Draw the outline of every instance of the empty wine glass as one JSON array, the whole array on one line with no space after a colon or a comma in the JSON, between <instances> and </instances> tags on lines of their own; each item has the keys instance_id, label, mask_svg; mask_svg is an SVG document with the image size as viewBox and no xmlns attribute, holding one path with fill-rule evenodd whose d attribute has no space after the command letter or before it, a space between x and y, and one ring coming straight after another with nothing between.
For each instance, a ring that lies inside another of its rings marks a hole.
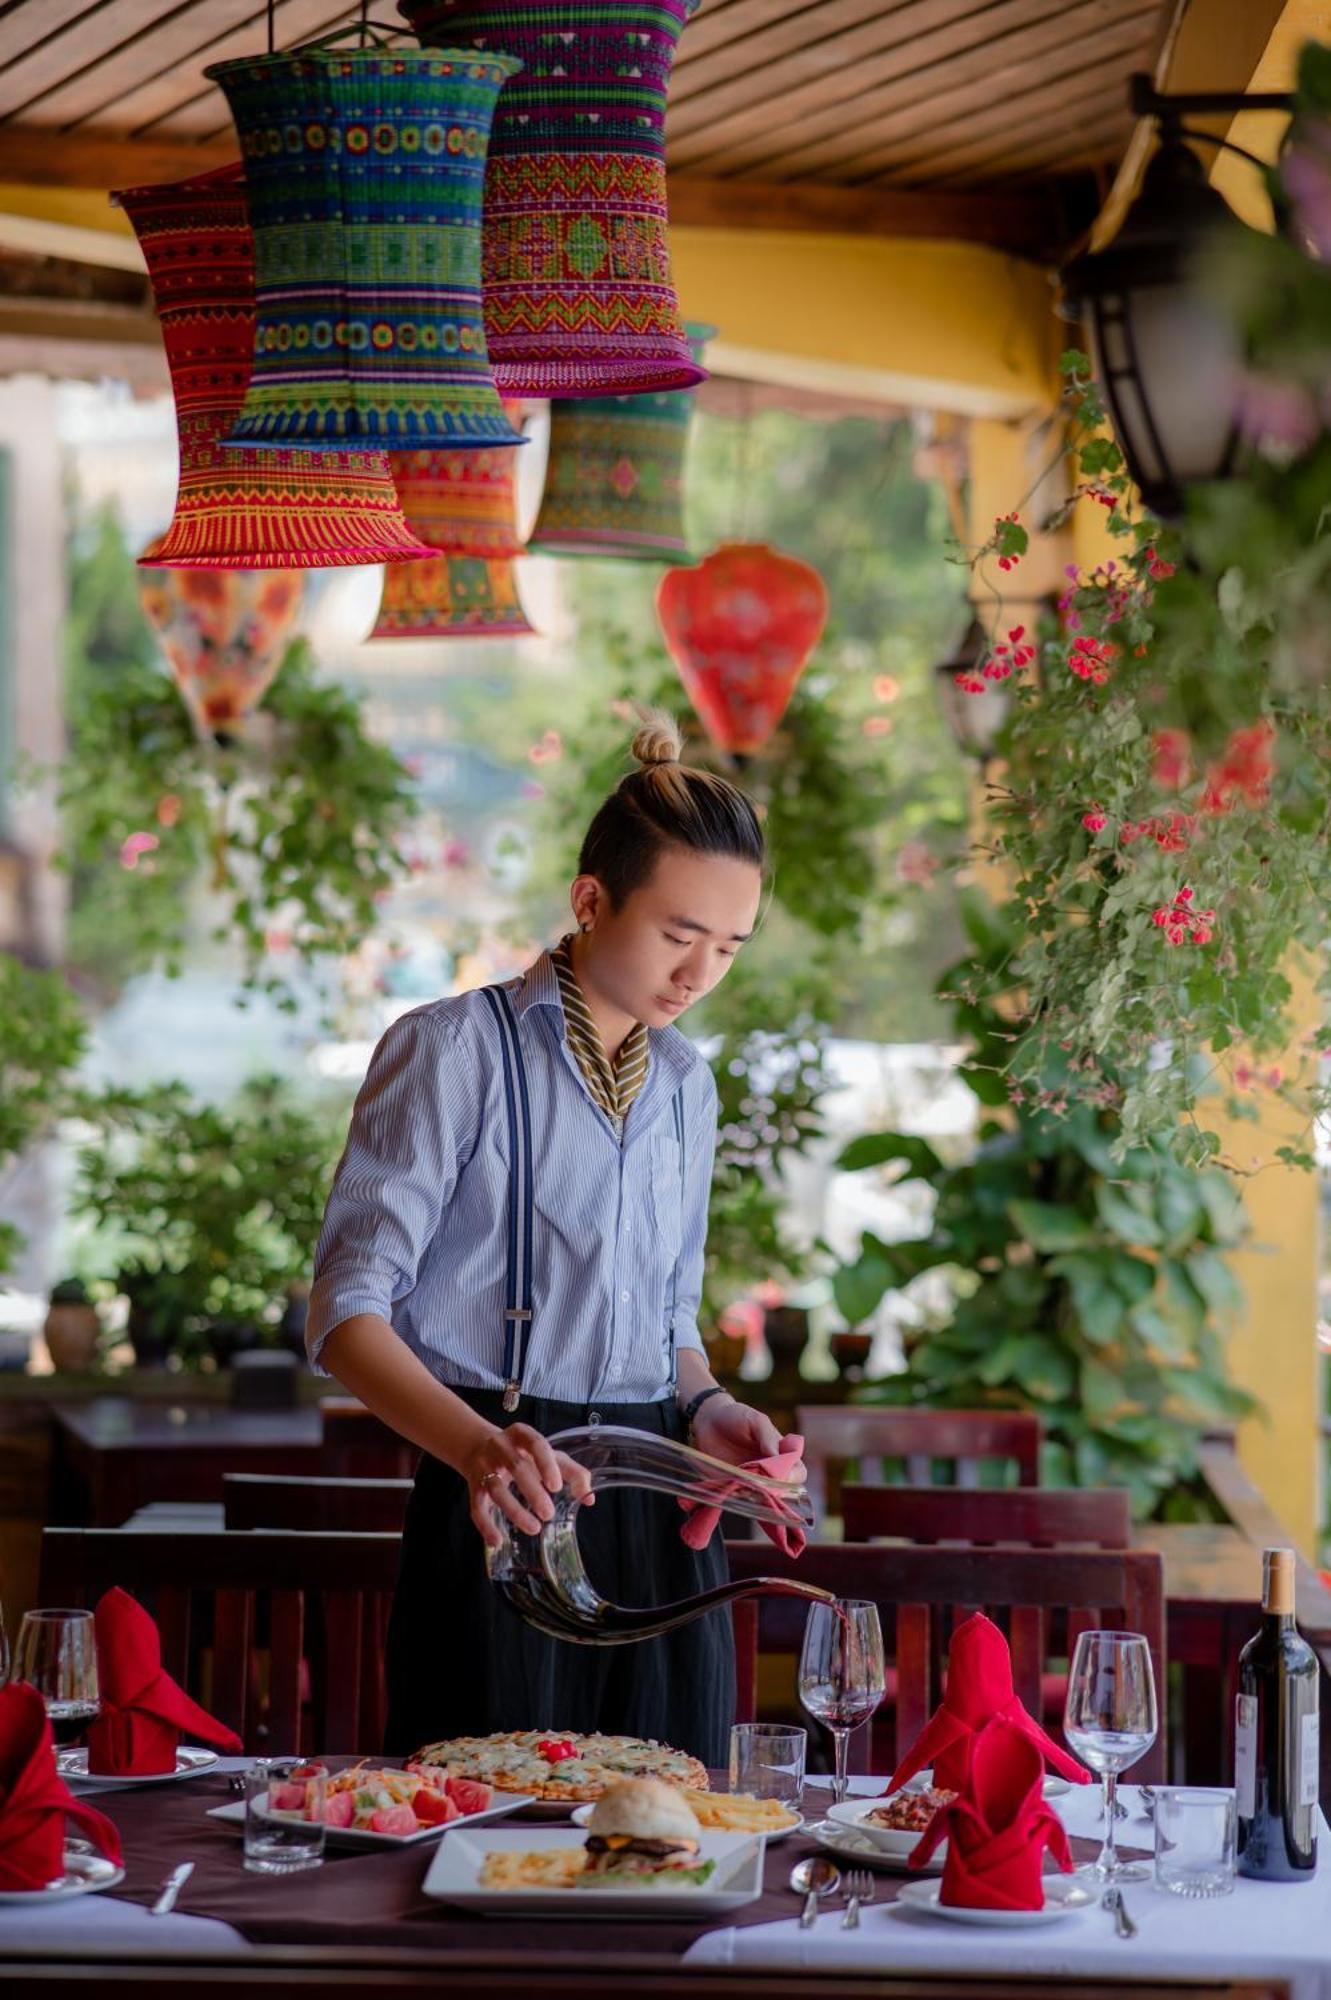
<instances>
[{"instance_id":1,"label":"empty wine glass","mask_svg":"<svg viewBox=\"0 0 1331 2000\"><path fill-rule=\"evenodd\" d=\"M800 1701L810 1715L831 1729L835 1747L834 1801L843 1802L847 1783L847 1761L850 1731L870 1718L883 1700L886 1684L884 1648L877 1606L870 1602L839 1600L832 1604L811 1605L804 1632L799 1674Z\"/></svg>"},{"instance_id":2,"label":"empty wine glass","mask_svg":"<svg viewBox=\"0 0 1331 2000\"><path fill-rule=\"evenodd\" d=\"M1145 1636L1131 1632L1094 1630L1081 1633L1076 1643L1066 1695L1064 1726L1068 1744L1088 1767L1101 1774L1106 1831L1101 1853L1086 1869L1102 1882L1146 1879L1151 1871L1145 1865L1119 1862L1115 1846L1116 1788L1119 1773L1136 1763L1154 1743L1157 1732L1157 1698L1149 1646Z\"/></svg>"},{"instance_id":3,"label":"empty wine glass","mask_svg":"<svg viewBox=\"0 0 1331 2000\"><path fill-rule=\"evenodd\" d=\"M31 1684L43 1698L57 1745L69 1745L82 1734L99 1713L100 1703L94 1621L91 1611L74 1609L39 1609L23 1615L14 1652L13 1678Z\"/></svg>"}]
</instances>

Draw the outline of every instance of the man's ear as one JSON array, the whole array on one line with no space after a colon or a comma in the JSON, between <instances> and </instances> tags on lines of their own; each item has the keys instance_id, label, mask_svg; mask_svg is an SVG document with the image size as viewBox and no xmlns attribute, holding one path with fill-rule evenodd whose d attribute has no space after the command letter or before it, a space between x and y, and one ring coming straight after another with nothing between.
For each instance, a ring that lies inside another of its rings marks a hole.
<instances>
[{"instance_id":1,"label":"man's ear","mask_svg":"<svg viewBox=\"0 0 1331 2000\"><path fill-rule=\"evenodd\" d=\"M608 910L608 900L604 886L594 875L580 875L574 882L571 889L570 901L574 916L580 930L586 931L594 928L596 922Z\"/></svg>"}]
</instances>

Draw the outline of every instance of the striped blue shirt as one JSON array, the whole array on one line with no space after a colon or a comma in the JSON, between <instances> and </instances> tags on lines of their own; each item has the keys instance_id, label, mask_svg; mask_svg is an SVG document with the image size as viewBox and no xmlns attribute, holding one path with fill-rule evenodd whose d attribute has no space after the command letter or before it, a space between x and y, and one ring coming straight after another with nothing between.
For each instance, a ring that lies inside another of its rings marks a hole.
<instances>
[{"instance_id":1,"label":"striped blue shirt","mask_svg":"<svg viewBox=\"0 0 1331 2000\"><path fill-rule=\"evenodd\" d=\"M566 1041L558 982L546 953L510 991L528 1074L535 1167L534 1313L522 1393L577 1403L655 1401L669 1396L672 1277L676 1349L702 1348L697 1322L717 1115L716 1086L704 1057L677 1029L651 1030L648 1075L620 1133L593 1098ZM357 1099L316 1251L306 1342L314 1366L330 1331L353 1314L383 1315L440 1382L459 1388L502 1389L509 1187L508 1133L498 1028L484 995L476 992L423 1005L400 1018L379 1041ZM682 1162L671 1100L682 1087L685 1156Z\"/></svg>"}]
</instances>

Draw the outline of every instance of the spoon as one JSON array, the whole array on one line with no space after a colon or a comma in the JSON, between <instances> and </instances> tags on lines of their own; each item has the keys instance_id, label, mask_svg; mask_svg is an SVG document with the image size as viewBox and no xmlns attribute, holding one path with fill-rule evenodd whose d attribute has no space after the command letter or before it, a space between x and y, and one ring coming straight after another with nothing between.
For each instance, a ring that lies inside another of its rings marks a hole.
<instances>
[{"instance_id":1,"label":"spoon","mask_svg":"<svg viewBox=\"0 0 1331 2000\"><path fill-rule=\"evenodd\" d=\"M798 1863L792 1870L788 1884L792 1891L805 1897L804 1905L799 1921L801 1928L810 1928L816 1920L818 1900L835 1893L840 1884L840 1871L826 1856L811 1856Z\"/></svg>"}]
</instances>

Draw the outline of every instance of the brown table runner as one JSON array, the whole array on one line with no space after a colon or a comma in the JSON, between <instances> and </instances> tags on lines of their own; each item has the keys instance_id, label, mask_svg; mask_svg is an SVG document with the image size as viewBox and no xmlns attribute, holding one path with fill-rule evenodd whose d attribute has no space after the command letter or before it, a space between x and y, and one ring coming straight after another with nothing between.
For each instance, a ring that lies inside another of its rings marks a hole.
<instances>
[{"instance_id":1,"label":"brown table runner","mask_svg":"<svg viewBox=\"0 0 1331 2000\"><path fill-rule=\"evenodd\" d=\"M120 1830L127 1873L115 1896L144 1905L154 1901L168 1872L183 1859L195 1862L194 1873L180 1895L177 1910L226 1922L251 1943L427 1949L464 1953L493 1951L545 1956L561 1949L564 1926L547 1918L479 1917L423 1895L421 1886L435 1850L434 1842L394 1852L358 1853L329 1847L323 1866L287 1877L266 1877L243 1870L241 1826L207 1818L207 1809L232 1798L226 1779L217 1775L108 1795L98 1803ZM803 1855L819 1851L815 1843L797 1833L767 1850L764 1893L752 1904L708 1924L666 1919L585 1921L568 1931L569 1948L588 1953L680 1957L706 1930L768 1922L797 1915L798 1901L787 1886L790 1869ZM907 1877L875 1870L875 1902L893 1901ZM1073 1840L1078 1860L1095 1858L1095 1842ZM821 1921L834 1921L830 1907Z\"/></svg>"}]
</instances>

